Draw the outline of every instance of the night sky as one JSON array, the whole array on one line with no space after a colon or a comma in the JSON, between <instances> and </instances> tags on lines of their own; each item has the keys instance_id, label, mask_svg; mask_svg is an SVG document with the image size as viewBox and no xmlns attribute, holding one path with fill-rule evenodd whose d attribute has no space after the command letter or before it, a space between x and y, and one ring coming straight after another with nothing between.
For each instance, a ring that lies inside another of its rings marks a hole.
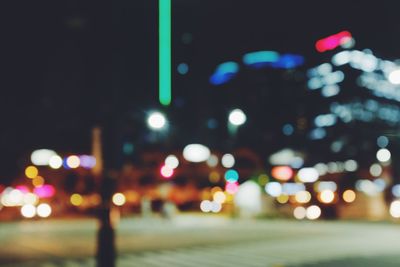
<instances>
[{"instance_id":1,"label":"night sky","mask_svg":"<svg viewBox=\"0 0 400 267\"><path fill-rule=\"evenodd\" d=\"M2 67L0 108L2 125L0 133L1 169L0 178L5 179L19 175L32 149L49 148L65 153L90 153L90 130L95 125L108 125L115 120L121 129L120 136L132 136L134 144L144 142L145 114L152 109L161 109L167 113L171 122L171 136L167 141L169 149L180 147L189 142L203 142L222 149L226 148L223 141L227 137L223 117L232 108L237 106L249 112L249 129L240 136L239 145L250 146L268 153L279 147L279 143L291 141L279 140L278 133L283 123L307 114L300 106L322 106L311 97L305 97L301 82L284 81L285 73L269 73L263 86L247 85L247 78L260 77L260 74L244 74L231 86L216 87L209 84L208 80L218 63L230 60L239 61L245 52L260 50L271 50L304 55L307 64L301 71L326 61L327 57L316 52L314 46L316 40L347 29L355 36L357 49L371 48L378 57L390 59L400 58L400 21L397 16L400 4L395 1L277 1L253 0L242 1L226 0L173 0L173 105L168 109L159 107L157 92L157 0L136 0L132 1L48 1L11 1L2 9L1 60ZM189 65L189 73L183 76L176 73L176 66L183 61ZM220 123L216 130L209 131L205 125L211 117ZM257 147L257 140L267 140L265 144L275 143L269 147Z\"/></svg>"}]
</instances>

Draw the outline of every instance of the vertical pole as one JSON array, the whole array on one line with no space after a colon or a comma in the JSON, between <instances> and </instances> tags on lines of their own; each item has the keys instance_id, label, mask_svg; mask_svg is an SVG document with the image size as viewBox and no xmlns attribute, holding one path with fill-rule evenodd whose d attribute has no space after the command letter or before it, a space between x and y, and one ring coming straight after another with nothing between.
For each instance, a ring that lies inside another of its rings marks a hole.
<instances>
[{"instance_id":1,"label":"vertical pole","mask_svg":"<svg viewBox=\"0 0 400 267\"><path fill-rule=\"evenodd\" d=\"M101 199L101 203L98 214L99 226L97 237L96 266L99 267L115 267L116 250L115 249L115 234L110 215L111 215L111 200L114 188L114 180L106 174L104 170L103 163L102 141L100 128L94 128L92 134L92 153L96 158L96 166L92 171L93 174L99 182L99 187Z\"/></svg>"},{"instance_id":2,"label":"vertical pole","mask_svg":"<svg viewBox=\"0 0 400 267\"><path fill-rule=\"evenodd\" d=\"M171 27L171 0L159 0L159 100L162 105L166 106L170 105L172 96L171 91Z\"/></svg>"}]
</instances>

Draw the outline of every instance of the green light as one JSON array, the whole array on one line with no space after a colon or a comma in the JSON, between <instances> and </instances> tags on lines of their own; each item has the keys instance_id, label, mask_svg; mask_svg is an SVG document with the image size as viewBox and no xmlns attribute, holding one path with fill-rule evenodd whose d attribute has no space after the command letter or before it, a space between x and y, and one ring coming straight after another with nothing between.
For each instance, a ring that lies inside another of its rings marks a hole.
<instances>
[{"instance_id":1,"label":"green light","mask_svg":"<svg viewBox=\"0 0 400 267\"><path fill-rule=\"evenodd\" d=\"M162 105L167 106L171 103L171 0L159 0L159 100Z\"/></svg>"}]
</instances>

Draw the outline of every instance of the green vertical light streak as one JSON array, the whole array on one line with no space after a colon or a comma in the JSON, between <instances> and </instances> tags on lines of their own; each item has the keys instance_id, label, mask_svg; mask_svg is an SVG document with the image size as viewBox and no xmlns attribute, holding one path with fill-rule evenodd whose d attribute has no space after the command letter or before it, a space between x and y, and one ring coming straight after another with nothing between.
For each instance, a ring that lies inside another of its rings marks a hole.
<instances>
[{"instance_id":1,"label":"green vertical light streak","mask_svg":"<svg viewBox=\"0 0 400 267\"><path fill-rule=\"evenodd\" d=\"M167 106L171 103L171 0L159 0L159 100L162 105Z\"/></svg>"}]
</instances>

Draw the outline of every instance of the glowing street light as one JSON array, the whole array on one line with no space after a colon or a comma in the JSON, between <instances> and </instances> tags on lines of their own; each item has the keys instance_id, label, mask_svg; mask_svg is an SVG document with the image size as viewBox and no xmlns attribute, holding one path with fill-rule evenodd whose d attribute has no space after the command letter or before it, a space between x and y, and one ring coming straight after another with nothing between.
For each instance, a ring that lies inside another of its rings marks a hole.
<instances>
[{"instance_id":1,"label":"glowing street light","mask_svg":"<svg viewBox=\"0 0 400 267\"><path fill-rule=\"evenodd\" d=\"M147 123L150 128L154 130L161 130L166 127L167 121L165 115L160 112L154 112L150 114L147 119Z\"/></svg>"}]
</instances>

